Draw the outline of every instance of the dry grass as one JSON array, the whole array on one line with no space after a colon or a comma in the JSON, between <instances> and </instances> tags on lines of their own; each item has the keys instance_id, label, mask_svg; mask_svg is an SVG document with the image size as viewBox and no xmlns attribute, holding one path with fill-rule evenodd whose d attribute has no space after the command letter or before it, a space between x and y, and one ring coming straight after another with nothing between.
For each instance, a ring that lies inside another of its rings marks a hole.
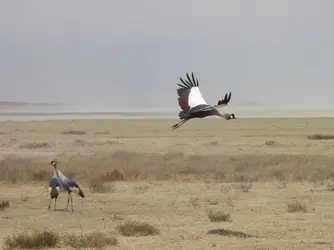
<instances>
[{"instance_id":1,"label":"dry grass","mask_svg":"<svg viewBox=\"0 0 334 250\"><path fill-rule=\"evenodd\" d=\"M222 211L217 211L215 212L211 210L208 213L208 218L209 218L211 222L230 222L232 221L231 216L230 214Z\"/></svg>"},{"instance_id":2,"label":"dry grass","mask_svg":"<svg viewBox=\"0 0 334 250\"><path fill-rule=\"evenodd\" d=\"M223 124L215 119L200 119L187 124L176 132L168 129L176 121L152 120L59 121L31 122L5 122L1 124L3 150L0 154L0 177L1 199L10 201L10 208L0 214L0 236L4 240L29 230L52 227L58 232L64 231L64 224L69 235L59 234L60 239L56 246L62 249L104 247L97 244L87 246L92 242L115 242L119 239L118 249L131 249L135 245L137 249L208 249L212 247L233 249L236 245L241 249L309 249L334 247L332 236L334 232L333 220L334 208L333 187L334 141L306 140L306 136L313 133L330 134L334 125L334 119L241 119ZM46 210L49 199L47 184L52 174L50 159L58 158L60 170L68 176L75 179L87 196L83 199L73 194L74 212L63 211L68 194L61 192L57 204L58 211ZM16 156L6 156L6 150L14 153L24 142L35 142L51 144L53 148L17 151ZM298 204L286 202L292 200L304 201ZM146 237L128 237L128 235L146 235ZM258 235L257 241L250 239L251 235ZM101 230L91 236L91 229ZM114 230L119 233L116 240L113 235ZM121 143L113 143L122 137ZM28 131L35 128L34 134ZM287 212L287 205L292 213Z\"/></svg>"},{"instance_id":3,"label":"dry grass","mask_svg":"<svg viewBox=\"0 0 334 250\"><path fill-rule=\"evenodd\" d=\"M109 185L104 182L101 178L97 178L89 180L89 188L92 193L102 193L109 192L111 189Z\"/></svg>"},{"instance_id":4,"label":"dry grass","mask_svg":"<svg viewBox=\"0 0 334 250\"><path fill-rule=\"evenodd\" d=\"M268 146L275 146L280 144L275 140L267 140L266 142L265 140L265 145Z\"/></svg>"},{"instance_id":5,"label":"dry grass","mask_svg":"<svg viewBox=\"0 0 334 250\"><path fill-rule=\"evenodd\" d=\"M38 231L35 232L30 234L24 233L6 237L3 244L4 248L9 250L12 249L34 249L53 248L57 246L57 245L60 241L60 237L58 233L51 231L41 231L37 232Z\"/></svg>"},{"instance_id":6,"label":"dry grass","mask_svg":"<svg viewBox=\"0 0 334 250\"><path fill-rule=\"evenodd\" d=\"M108 182L121 181L125 181L126 179L125 173L122 170L118 169L114 169L113 171L104 173L97 177L89 179L89 187L92 193L103 193L108 192L112 190L110 186L106 183Z\"/></svg>"},{"instance_id":7,"label":"dry grass","mask_svg":"<svg viewBox=\"0 0 334 250\"><path fill-rule=\"evenodd\" d=\"M7 200L4 201L3 199L1 202L0 200L0 210L4 210L4 209L9 207L10 206L10 202Z\"/></svg>"},{"instance_id":8,"label":"dry grass","mask_svg":"<svg viewBox=\"0 0 334 250\"><path fill-rule=\"evenodd\" d=\"M332 140L334 139L334 135L328 135L318 134L315 134L307 136L307 139L310 140Z\"/></svg>"},{"instance_id":9,"label":"dry grass","mask_svg":"<svg viewBox=\"0 0 334 250\"><path fill-rule=\"evenodd\" d=\"M160 230L155 226L148 223L146 223L135 221L130 221L122 224L118 225L117 229L120 234L124 236L144 236L155 235L160 234Z\"/></svg>"},{"instance_id":10,"label":"dry grass","mask_svg":"<svg viewBox=\"0 0 334 250\"><path fill-rule=\"evenodd\" d=\"M305 204L299 201L294 201L289 203L288 204L287 211L292 213L297 212L307 212L307 208Z\"/></svg>"},{"instance_id":11,"label":"dry grass","mask_svg":"<svg viewBox=\"0 0 334 250\"><path fill-rule=\"evenodd\" d=\"M117 245L118 244L118 240L116 236L106 234L106 233L101 232L97 231L97 232L90 233L85 235L82 235L78 236L73 234L69 234L62 238L65 246L69 246L76 249L101 249L107 246Z\"/></svg>"},{"instance_id":12,"label":"dry grass","mask_svg":"<svg viewBox=\"0 0 334 250\"><path fill-rule=\"evenodd\" d=\"M45 142L41 143L37 142L34 142L25 144L19 146L20 149L36 149L51 148L52 146L48 143Z\"/></svg>"},{"instance_id":13,"label":"dry grass","mask_svg":"<svg viewBox=\"0 0 334 250\"><path fill-rule=\"evenodd\" d=\"M100 153L97 155L59 156L62 160L59 166L62 171L75 179L89 181L94 185L98 179L107 182L113 181L138 180L144 180L152 178L156 180L193 180L231 182L240 182L239 186L243 191L247 191L251 189L251 182L262 181L272 181L276 180L285 181L320 181L334 178L334 170L331 165L334 160L334 155L290 155L286 154L268 155L253 155L241 154L237 156L219 155L207 155L195 156L196 160L191 156L186 156L176 155L174 159L170 153L166 155L117 151L113 153ZM0 160L0 181L12 183L25 183L43 181L47 181L52 173L52 169L46 165L50 161L50 157L26 158L11 156L7 156Z\"/></svg>"},{"instance_id":14,"label":"dry grass","mask_svg":"<svg viewBox=\"0 0 334 250\"><path fill-rule=\"evenodd\" d=\"M98 231L79 236L74 234L60 234L56 232L48 230L42 231L35 231L32 233L27 233L15 234L11 236L6 237L3 242L3 247L8 250L15 249L34 249L57 248L63 246L78 249L101 249L107 246L116 245L118 244L118 240L116 236L106 234Z\"/></svg>"},{"instance_id":15,"label":"dry grass","mask_svg":"<svg viewBox=\"0 0 334 250\"><path fill-rule=\"evenodd\" d=\"M62 131L61 134L68 135L85 135L86 133L85 131L75 130L65 130L67 131Z\"/></svg>"},{"instance_id":16,"label":"dry grass","mask_svg":"<svg viewBox=\"0 0 334 250\"><path fill-rule=\"evenodd\" d=\"M234 184L234 188L242 190L242 192L248 192L252 187L252 183L248 182L239 182L241 183Z\"/></svg>"}]
</instances>

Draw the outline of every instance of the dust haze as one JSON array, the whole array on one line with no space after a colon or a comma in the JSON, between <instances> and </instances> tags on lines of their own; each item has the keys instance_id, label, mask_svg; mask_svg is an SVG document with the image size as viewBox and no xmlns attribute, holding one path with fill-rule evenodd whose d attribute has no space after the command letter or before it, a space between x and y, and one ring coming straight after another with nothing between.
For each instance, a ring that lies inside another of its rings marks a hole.
<instances>
[{"instance_id":1,"label":"dust haze","mask_svg":"<svg viewBox=\"0 0 334 250\"><path fill-rule=\"evenodd\" d=\"M331 12L334 3L328 0L316 1L281 1L273 3L259 0L248 3L241 1L185 1L181 2L173 0L168 2L148 0L137 2L128 0L120 2L101 1L97 4L88 1L52 2L36 1L29 3L23 1L3 2L0 12L0 63L1 101L58 103L69 105L66 109L75 110L108 110L157 109L177 113L176 82L188 72L194 72L199 79L202 92L208 103L216 103L227 92L232 91L232 98L229 108L245 117L249 109L262 114L277 110L302 112L327 113L334 103L332 96L334 75L331 66L334 50L332 45L334 36L333 27L334 18Z\"/></svg>"}]
</instances>

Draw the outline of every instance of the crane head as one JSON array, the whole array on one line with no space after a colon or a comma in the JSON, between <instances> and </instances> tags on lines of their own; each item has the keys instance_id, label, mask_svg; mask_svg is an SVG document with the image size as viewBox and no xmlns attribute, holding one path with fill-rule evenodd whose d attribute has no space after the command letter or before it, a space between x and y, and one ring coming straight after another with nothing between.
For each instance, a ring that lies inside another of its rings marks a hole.
<instances>
[{"instance_id":1,"label":"crane head","mask_svg":"<svg viewBox=\"0 0 334 250\"><path fill-rule=\"evenodd\" d=\"M53 159L50 164L53 166L57 166L55 165L59 162L55 159Z\"/></svg>"}]
</instances>

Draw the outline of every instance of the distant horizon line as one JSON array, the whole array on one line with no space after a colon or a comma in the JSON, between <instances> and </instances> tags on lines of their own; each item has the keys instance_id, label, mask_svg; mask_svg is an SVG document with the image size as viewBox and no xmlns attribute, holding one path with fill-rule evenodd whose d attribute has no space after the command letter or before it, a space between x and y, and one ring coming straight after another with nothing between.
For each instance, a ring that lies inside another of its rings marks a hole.
<instances>
[{"instance_id":1,"label":"distant horizon line","mask_svg":"<svg viewBox=\"0 0 334 250\"><path fill-rule=\"evenodd\" d=\"M43 106L54 107L66 107L65 111L61 112L92 113L119 112L159 112L165 113L174 112L179 112L175 108L159 107L155 107L144 105L129 104L128 106L123 105L119 104L105 103L65 103L43 102L34 102L12 101L0 101L0 109L3 108L17 107L19 106L22 108L26 107L35 108ZM283 112L287 111L291 112L308 111L327 111L332 112L334 111L334 107L330 108L324 107L273 107L268 104L260 103L245 102L241 103L233 103L233 105L229 105L227 108L239 109L243 110L252 109L266 111ZM44 112L34 111L27 111L33 113L54 113L51 111ZM20 113L26 112L24 111L17 111ZM104 111L107 107L109 111ZM17 112L9 111L11 113L15 113Z\"/></svg>"}]
</instances>

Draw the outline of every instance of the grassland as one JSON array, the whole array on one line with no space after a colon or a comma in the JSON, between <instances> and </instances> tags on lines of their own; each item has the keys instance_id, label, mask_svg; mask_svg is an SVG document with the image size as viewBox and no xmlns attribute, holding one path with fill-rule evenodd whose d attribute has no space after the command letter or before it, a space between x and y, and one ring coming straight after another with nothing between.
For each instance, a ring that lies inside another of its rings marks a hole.
<instances>
[{"instance_id":1,"label":"grassland","mask_svg":"<svg viewBox=\"0 0 334 250\"><path fill-rule=\"evenodd\" d=\"M92 247L110 249L331 249L334 245L334 119L326 118L264 119L242 119L227 121L220 119L193 120L174 132L171 127L177 120L76 120L20 122L0 122L0 243L9 248L18 247L17 241L22 245L29 246L37 242L46 242L44 247L62 249ZM53 170L49 163L54 158L58 159L60 169L67 175L77 181L87 196L83 199L73 195L75 212L64 211L68 195L63 191L58 200L58 211L47 210L49 199L48 182Z\"/></svg>"}]
</instances>

